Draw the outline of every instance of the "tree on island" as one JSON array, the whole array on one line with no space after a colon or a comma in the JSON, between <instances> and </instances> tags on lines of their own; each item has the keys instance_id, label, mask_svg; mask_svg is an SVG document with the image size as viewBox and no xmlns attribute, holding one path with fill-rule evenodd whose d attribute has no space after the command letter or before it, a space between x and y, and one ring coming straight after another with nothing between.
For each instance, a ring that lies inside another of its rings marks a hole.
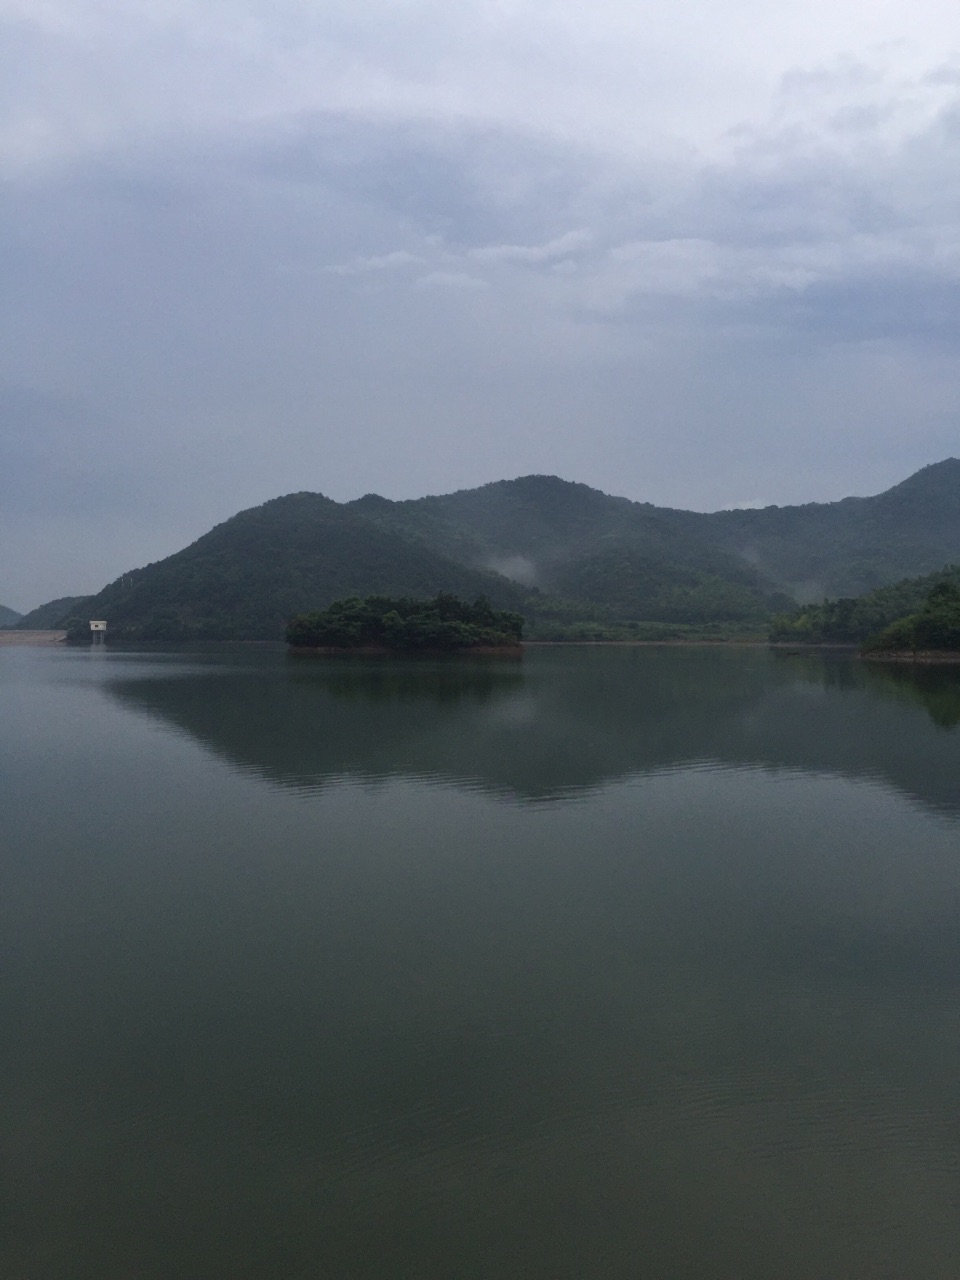
<instances>
[{"instance_id":1,"label":"tree on island","mask_svg":"<svg viewBox=\"0 0 960 1280\"><path fill-rule=\"evenodd\" d=\"M495 610L484 596L469 604L451 594L441 593L432 599L394 598L380 596L352 597L334 602L325 610L296 615L286 628L286 640L293 648L350 649L374 648L401 651L450 651L483 647L516 647L520 644L524 619L517 613Z\"/></svg>"}]
</instances>

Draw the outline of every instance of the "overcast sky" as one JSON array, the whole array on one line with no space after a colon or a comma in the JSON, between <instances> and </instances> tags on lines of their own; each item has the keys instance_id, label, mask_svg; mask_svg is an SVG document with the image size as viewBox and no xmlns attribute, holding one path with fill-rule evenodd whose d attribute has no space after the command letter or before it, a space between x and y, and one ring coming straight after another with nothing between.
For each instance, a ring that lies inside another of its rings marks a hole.
<instances>
[{"instance_id":1,"label":"overcast sky","mask_svg":"<svg viewBox=\"0 0 960 1280\"><path fill-rule=\"evenodd\" d=\"M300 488L347 500L369 491L410 498L540 471L638 499L699 509L818 500L880 491L925 464L960 452L960 5L930 0L406 0L0 0L0 602L24 610L56 595L95 591L122 571L173 552L239 509Z\"/></svg>"}]
</instances>

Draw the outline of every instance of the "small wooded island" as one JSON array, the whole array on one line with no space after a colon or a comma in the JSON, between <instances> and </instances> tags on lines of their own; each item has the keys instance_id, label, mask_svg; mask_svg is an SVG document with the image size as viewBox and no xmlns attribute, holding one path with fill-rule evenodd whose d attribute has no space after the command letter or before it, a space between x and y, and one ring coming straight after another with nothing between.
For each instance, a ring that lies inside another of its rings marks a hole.
<instances>
[{"instance_id":1,"label":"small wooded island","mask_svg":"<svg viewBox=\"0 0 960 1280\"><path fill-rule=\"evenodd\" d=\"M293 650L332 653L360 652L371 653L399 652L404 653L500 652L519 653L524 619L517 613L495 610L484 596L470 603L443 592L431 599L391 598L383 596L353 597L335 601L325 610L300 614L291 619L286 630L286 640Z\"/></svg>"}]
</instances>

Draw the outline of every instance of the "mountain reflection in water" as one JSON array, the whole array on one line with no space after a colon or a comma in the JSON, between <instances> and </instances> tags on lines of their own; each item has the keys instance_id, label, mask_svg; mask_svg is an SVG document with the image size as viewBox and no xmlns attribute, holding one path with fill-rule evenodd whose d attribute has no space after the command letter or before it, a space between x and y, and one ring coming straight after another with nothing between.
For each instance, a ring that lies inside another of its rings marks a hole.
<instances>
[{"instance_id":1,"label":"mountain reflection in water","mask_svg":"<svg viewBox=\"0 0 960 1280\"><path fill-rule=\"evenodd\" d=\"M2 1280L384 1280L637 1280L955 1280L960 1273L960 1077L960 729L951 726L959 673L876 669L847 658L729 648L529 649L522 662L293 661L278 651L235 646L185 653L4 649L0 660L0 1079L4 1209L0 1262Z\"/></svg>"},{"instance_id":2,"label":"mountain reflection in water","mask_svg":"<svg viewBox=\"0 0 960 1280\"><path fill-rule=\"evenodd\" d=\"M113 682L106 687L127 706L174 725L231 762L283 786L313 790L343 776L442 778L529 801L575 796L613 779L697 762L725 766L751 766L882 779L927 805L947 812L960 809L960 732L960 670L953 668L880 667L844 655L794 654L762 649L600 648L531 648L522 663L498 660L433 662L371 659L283 662L274 653L251 665L248 658Z\"/></svg>"}]
</instances>

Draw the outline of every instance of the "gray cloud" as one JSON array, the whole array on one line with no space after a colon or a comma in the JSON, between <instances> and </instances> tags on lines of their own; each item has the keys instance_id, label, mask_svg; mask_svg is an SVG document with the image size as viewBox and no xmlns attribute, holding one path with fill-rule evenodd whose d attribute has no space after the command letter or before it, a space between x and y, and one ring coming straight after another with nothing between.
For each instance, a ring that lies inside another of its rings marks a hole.
<instances>
[{"instance_id":1,"label":"gray cloud","mask_svg":"<svg viewBox=\"0 0 960 1280\"><path fill-rule=\"evenodd\" d=\"M689 8L690 39L644 6L558 4L550 16L526 0L511 4L326 6L322 24L297 3L237 12L227 4L0 3L14 57L0 102L0 153L7 167L0 218L0 438L1 602L25 608L48 596L95 588L129 566L168 553L240 507L304 486L344 499L375 489L397 498L548 470L641 499L707 508L763 499L782 503L874 491L958 447L959 374L954 357L960 274L960 61L945 59L942 9L911 7L915 43L868 49L907 20L899 3L865 19L860 5L814 6L822 29L798 34L799 6L771 14L736 5L722 31L706 6ZM755 55L736 44L753 21Z\"/></svg>"},{"instance_id":2,"label":"gray cloud","mask_svg":"<svg viewBox=\"0 0 960 1280\"><path fill-rule=\"evenodd\" d=\"M529 245L507 244L481 246L468 251L470 258L479 263L521 263L529 265L554 264L567 261L582 254L592 244L592 236L587 230L573 230L541 244Z\"/></svg>"},{"instance_id":3,"label":"gray cloud","mask_svg":"<svg viewBox=\"0 0 960 1280\"><path fill-rule=\"evenodd\" d=\"M423 264L424 258L405 250L395 250L387 253L365 257L360 256L347 263L326 267L325 270L332 274L349 276L371 271L392 270Z\"/></svg>"}]
</instances>

